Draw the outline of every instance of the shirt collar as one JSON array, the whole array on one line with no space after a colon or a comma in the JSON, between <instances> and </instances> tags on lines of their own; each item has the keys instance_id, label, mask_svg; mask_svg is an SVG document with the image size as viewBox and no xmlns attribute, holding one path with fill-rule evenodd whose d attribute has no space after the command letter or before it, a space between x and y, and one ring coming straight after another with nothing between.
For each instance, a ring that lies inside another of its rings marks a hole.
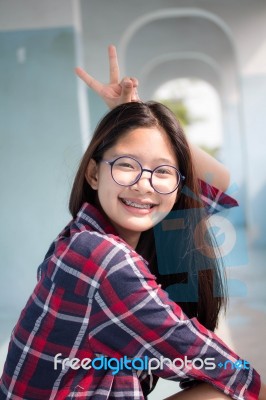
<instances>
[{"instance_id":1,"label":"shirt collar","mask_svg":"<svg viewBox=\"0 0 266 400\"><path fill-rule=\"evenodd\" d=\"M94 206L89 203L85 202L78 213L75 222L80 225L82 225L85 229L94 230L100 233L105 234L110 234L116 236L118 241L124 243L128 247L129 245L121 238L119 236L107 218L104 213ZM138 253L138 257L148 266L148 262Z\"/></svg>"},{"instance_id":2,"label":"shirt collar","mask_svg":"<svg viewBox=\"0 0 266 400\"><path fill-rule=\"evenodd\" d=\"M110 223L105 215L98 209L94 206L89 203L85 202L78 213L76 219L76 223L84 225L85 227L88 226L92 228L100 233L107 234L112 234L117 236L115 229Z\"/></svg>"}]
</instances>

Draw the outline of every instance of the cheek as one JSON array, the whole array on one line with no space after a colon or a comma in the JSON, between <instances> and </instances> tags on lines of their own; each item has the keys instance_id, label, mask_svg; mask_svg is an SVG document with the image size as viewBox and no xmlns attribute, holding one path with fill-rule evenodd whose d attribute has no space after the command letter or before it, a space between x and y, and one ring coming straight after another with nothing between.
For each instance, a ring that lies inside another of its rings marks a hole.
<instances>
[{"instance_id":1,"label":"cheek","mask_svg":"<svg viewBox=\"0 0 266 400\"><path fill-rule=\"evenodd\" d=\"M172 208L178 203L181 196L181 191L178 189L174 194L173 192L173 196L171 200L172 204Z\"/></svg>"},{"instance_id":2,"label":"cheek","mask_svg":"<svg viewBox=\"0 0 266 400\"><path fill-rule=\"evenodd\" d=\"M173 208L175 203L176 203L178 199L178 195L175 193L174 193L170 195L169 196L166 200L165 198L164 206L165 204L165 209L168 209L170 212L172 208Z\"/></svg>"},{"instance_id":3,"label":"cheek","mask_svg":"<svg viewBox=\"0 0 266 400\"><path fill-rule=\"evenodd\" d=\"M111 208L114 206L114 203L117 199L119 192L120 188L111 178L107 177L100 177L99 181L98 190L98 196L100 203L106 207Z\"/></svg>"},{"instance_id":4,"label":"cheek","mask_svg":"<svg viewBox=\"0 0 266 400\"><path fill-rule=\"evenodd\" d=\"M177 198L175 194L172 194L174 195L170 195L167 199L164 199L164 201L162 201L161 205L158 210L158 211L153 213L151 217L153 222L153 225L155 225L162 221L171 211L173 208Z\"/></svg>"}]
</instances>

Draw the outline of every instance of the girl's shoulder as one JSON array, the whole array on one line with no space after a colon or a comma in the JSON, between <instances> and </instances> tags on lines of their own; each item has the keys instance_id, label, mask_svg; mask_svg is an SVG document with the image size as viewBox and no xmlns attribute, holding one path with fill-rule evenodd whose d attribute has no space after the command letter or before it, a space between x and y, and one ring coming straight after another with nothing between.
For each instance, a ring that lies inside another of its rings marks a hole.
<instances>
[{"instance_id":1,"label":"girl's shoulder","mask_svg":"<svg viewBox=\"0 0 266 400\"><path fill-rule=\"evenodd\" d=\"M102 227L96 228L94 223L87 224L81 223L78 218L71 221L63 231L58 236L50 248L51 250L40 267L42 271L42 277L54 282L58 286L70 291L84 295L89 292L91 285L96 289L107 276L115 270L119 270L119 266L125 266L136 265L138 269L147 274L149 273L147 262L138 253L113 231L107 231L106 233Z\"/></svg>"}]
</instances>

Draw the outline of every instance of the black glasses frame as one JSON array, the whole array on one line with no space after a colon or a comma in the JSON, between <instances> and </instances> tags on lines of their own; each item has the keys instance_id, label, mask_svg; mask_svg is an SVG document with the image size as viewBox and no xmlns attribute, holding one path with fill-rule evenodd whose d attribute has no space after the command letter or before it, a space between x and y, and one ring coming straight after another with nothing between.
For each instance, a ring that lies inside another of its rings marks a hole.
<instances>
[{"instance_id":1,"label":"black glasses frame","mask_svg":"<svg viewBox=\"0 0 266 400\"><path fill-rule=\"evenodd\" d=\"M114 181L119 185L124 187L128 187L132 186L137 183L140 179L144 171L152 173L149 179L149 181L151 186L157 193L162 194L170 194L177 190L181 182L182 184L185 179L185 175L184 177L177 168L171 165L165 164L160 165L155 168L152 170L144 168L142 166L140 162L134 158L130 156L120 156L115 159L111 161L105 160L100 160L103 162L111 166L111 175ZM131 184L124 185L116 181L113 175L113 166L117 160L121 159L122 158L126 158L134 160L140 166L141 172ZM158 169L162 167L167 167L167 166L175 169L179 178L178 182L174 190L171 191L166 193L158 191L153 185L152 182L152 177L154 172Z\"/></svg>"}]
</instances>

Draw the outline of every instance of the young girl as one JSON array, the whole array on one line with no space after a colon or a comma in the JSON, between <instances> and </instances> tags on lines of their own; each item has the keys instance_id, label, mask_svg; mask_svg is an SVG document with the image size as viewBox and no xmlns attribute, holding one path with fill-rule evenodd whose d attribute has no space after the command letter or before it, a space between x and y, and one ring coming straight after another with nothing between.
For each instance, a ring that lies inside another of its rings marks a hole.
<instances>
[{"instance_id":1,"label":"young girl","mask_svg":"<svg viewBox=\"0 0 266 400\"><path fill-rule=\"evenodd\" d=\"M202 294L195 308L187 306L188 317L179 305L172 301L158 283L155 276L157 265L156 254L151 251L154 247L153 227L163 221L170 211L178 209L201 210L198 181L194 173L191 153L181 128L172 113L165 107L157 103L130 102L115 108L105 116L98 126L77 172L70 199L70 209L73 219L52 243L39 270L39 280L22 313L12 335L0 387L0 399L34 400L39 399L144 399L153 385L153 376L179 381L186 380L207 382L176 395L175 399L221 399L230 397L237 399L266 399L260 389L260 379L254 368L221 368L228 362L235 366L239 358L210 330L206 329L199 321L206 319L206 325L214 330L221 301ZM215 259L210 256L203 280L208 294L212 288L209 271L218 272ZM195 195L190 197L181 188L185 186ZM188 230L187 249L191 242L191 231Z\"/></svg>"}]
</instances>

